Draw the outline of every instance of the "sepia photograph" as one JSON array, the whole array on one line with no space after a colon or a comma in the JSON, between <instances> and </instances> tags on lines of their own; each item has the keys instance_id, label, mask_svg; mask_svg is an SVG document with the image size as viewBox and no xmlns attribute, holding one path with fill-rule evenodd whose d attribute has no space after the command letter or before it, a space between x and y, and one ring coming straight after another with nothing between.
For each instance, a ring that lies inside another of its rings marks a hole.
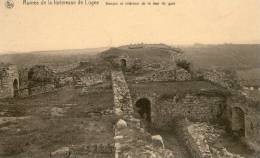
<instances>
[{"instance_id":1,"label":"sepia photograph","mask_svg":"<svg viewBox=\"0 0 260 158\"><path fill-rule=\"evenodd\" d=\"M234 1L210 0L0 0L0 158L260 158L260 0L238 0Z\"/></svg>"}]
</instances>

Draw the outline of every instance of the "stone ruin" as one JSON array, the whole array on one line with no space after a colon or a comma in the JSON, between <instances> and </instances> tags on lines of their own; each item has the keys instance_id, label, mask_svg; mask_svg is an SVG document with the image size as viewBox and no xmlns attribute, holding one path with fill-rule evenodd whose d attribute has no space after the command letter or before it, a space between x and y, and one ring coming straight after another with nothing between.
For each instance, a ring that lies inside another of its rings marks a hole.
<instances>
[{"instance_id":1,"label":"stone ruin","mask_svg":"<svg viewBox=\"0 0 260 158\"><path fill-rule=\"evenodd\" d=\"M7 64L0 64L0 98L10 98L18 96L19 82L19 75L17 67L15 65Z\"/></svg>"},{"instance_id":2,"label":"stone ruin","mask_svg":"<svg viewBox=\"0 0 260 158\"><path fill-rule=\"evenodd\" d=\"M177 66L166 69L164 64L158 66L163 69L155 69L149 74L145 74L134 77L128 77L135 73L130 71L134 66L135 61L139 59L130 57L130 51L128 55L120 54L112 60L117 64L112 73L112 79L115 98L115 112L124 122L124 127L118 127L115 131L115 141L116 157L146 157L141 155L145 153L151 157L174 157L171 152L160 146L160 149L154 146L145 126L140 125L144 120L151 127L159 129L179 128L181 134L178 136L185 142L189 151L193 157L244 157L239 155L230 153L225 147L217 148L212 146L212 142L206 142L212 140L216 141L217 132L214 133L214 127L212 128L213 132L206 136L202 133L211 128L210 124L213 122L222 124L225 128L224 132L231 132L233 136L240 140L256 153L260 152L259 147L260 143L259 134L260 128L259 123L260 117L259 106L259 102L246 97L242 94L234 72L223 70L206 70L200 73ZM136 138L131 136L133 131L135 136L143 135L144 139L140 140L145 147L150 146L146 150L134 143ZM144 61L141 61L141 69L147 69L142 72L147 72L148 67ZM180 58L180 54L176 53L178 57L174 58L174 53L172 59ZM197 134L196 130L203 130ZM173 127L173 124L178 124L178 126ZM195 123L197 122L202 123L202 125ZM196 85L200 85L196 90ZM184 122L194 122L190 124ZM124 130L129 132L123 132ZM128 148L128 150L123 149Z\"/></svg>"},{"instance_id":3,"label":"stone ruin","mask_svg":"<svg viewBox=\"0 0 260 158\"><path fill-rule=\"evenodd\" d=\"M162 63L160 60L150 63L139 58L131 56L131 51L135 51L141 49L145 49L145 46L139 47L131 47L124 49L113 49L107 51L112 56L101 56L105 65L111 69L111 79L114 96L114 114L118 117L118 121L115 125L114 132L114 150L116 158L154 157L171 158L176 157L172 151L164 147L164 138L160 136L154 136L148 132L148 127L167 130L170 128L175 128L180 138L186 145L192 156L197 158L224 157L228 157L233 158L242 156L230 153L224 146L218 147L214 146L219 135L219 131L210 123L214 122L217 123L221 122L225 128L225 131L229 131L246 144L253 150L260 152L260 122L259 102L246 97L241 93L234 74L226 71L218 70L206 70L201 72L197 72L178 65L175 62L181 58L181 54L178 49L165 48L156 50L164 51L166 50L170 52L169 63ZM19 76L17 68L13 65L9 65L2 68L0 74L0 98L13 97L17 96L16 92L19 88ZM90 72L85 73L85 69L80 69L77 73L78 77L70 74L62 74L63 78L70 77L68 82L78 82L73 85L82 84L83 89L87 86L108 81L108 71ZM87 67L91 66L91 69L96 69L87 62L82 62L80 67ZM32 78L28 73L28 78ZM76 71L73 67L72 71Z\"/></svg>"}]
</instances>

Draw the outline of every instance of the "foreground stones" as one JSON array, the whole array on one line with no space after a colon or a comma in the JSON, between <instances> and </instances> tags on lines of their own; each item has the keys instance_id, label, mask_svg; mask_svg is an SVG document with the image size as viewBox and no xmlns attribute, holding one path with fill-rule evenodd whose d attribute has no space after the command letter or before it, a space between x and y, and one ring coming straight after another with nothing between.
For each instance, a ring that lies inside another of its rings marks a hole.
<instances>
[{"instance_id":1,"label":"foreground stones","mask_svg":"<svg viewBox=\"0 0 260 158\"><path fill-rule=\"evenodd\" d=\"M124 128L115 128L115 138L114 136L115 144L115 152L116 158L174 158L173 152L167 149L164 149L163 139L162 137L158 135L152 136L142 128L128 127Z\"/></svg>"},{"instance_id":2,"label":"foreground stones","mask_svg":"<svg viewBox=\"0 0 260 158\"><path fill-rule=\"evenodd\" d=\"M117 125L117 129L122 129L127 127L127 123L123 120L121 119L117 122L116 127Z\"/></svg>"},{"instance_id":3,"label":"foreground stones","mask_svg":"<svg viewBox=\"0 0 260 158\"><path fill-rule=\"evenodd\" d=\"M59 108L55 107L51 109L51 115L54 116L58 116L56 117L63 116L65 112L63 108Z\"/></svg>"},{"instance_id":4,"label":"foreground stones","mask_svg":"<svg viewBox=\"0 0 260 158\"><path fill-rule=\"evenodd\" d=\"M165 148L164 144L163 139L160 135L156 135L152 136L153 145L154 144L160 146L164 149Z\"/></svg>"},{"instance_id":5,"label":"foreground stones","mask_svg":"<svg viewBox=\"0 0 260 158\"><path fill-rule=\"evenodd\" d=\"M71 154L71 152L69 148L70 147L63 147L55 151L50 153L50 158L69 158Z\"/></svg>"}]
</instances>

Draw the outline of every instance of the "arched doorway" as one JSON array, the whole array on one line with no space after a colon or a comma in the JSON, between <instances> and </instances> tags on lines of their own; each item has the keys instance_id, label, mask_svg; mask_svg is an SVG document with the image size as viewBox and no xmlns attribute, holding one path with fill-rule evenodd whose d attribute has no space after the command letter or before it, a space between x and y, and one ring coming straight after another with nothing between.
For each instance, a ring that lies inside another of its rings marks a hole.
<instances>
[{"instance_id":1,"label":"arched doorway","mask_svg":"<svg viewBox=\"0 0 260 158\"><path fill-rule=\"evenodd\" d=\"M18 81L16 78L13 82L13 96L16 97L18 96Z\"/></svg>"},{"instance_id":2,"label":"arched doorway","mask_svg":"<svg viewBox=\"0 0 260 158\"><path fill-rule=\"evenodd\" d=\"M242 109L238 107L236 107L232 109L232 129L233 133L239 136L245 136L245 115Z\"/></svg>"},{"instance_id":3,"label":"arched doorway","mask_svg":"<svg viewBox=\"0 0 260 158\"><path fill-rule=\"evenodd\" d=\"M135 105L137 109L138 114L139 112L140 117L144 119L149 122L151 121L151 102L146 98L142 98L138 100Z\"/></svg>"},{"instance_id":4,"label":"arched doorway","mask_svg":"<svg viewBox=\"0 0 260 158\"><path fill-rule=\"evenodd\" d=\"M126 70L127 64L126 59L121 59L121 68L124 72Z\"/></svg>"}]
</instances>

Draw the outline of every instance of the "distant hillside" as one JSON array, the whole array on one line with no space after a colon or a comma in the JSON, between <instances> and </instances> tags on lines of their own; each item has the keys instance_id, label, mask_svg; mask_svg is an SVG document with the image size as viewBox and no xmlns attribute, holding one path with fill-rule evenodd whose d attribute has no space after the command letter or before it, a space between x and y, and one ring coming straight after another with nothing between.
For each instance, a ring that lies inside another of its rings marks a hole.
<instances>
[{"instance_id":1,"label":"distant hillside","mask_svg":"<svg viewBox=\"0 0 260 158\"><path fill-rule=\"evenodd\" d=\"M143 62L152 64L155 63L169 63L169 65L172 61L172 54L175 53L179 53L180 50L173 47L168 46L163 44L139 44L137 45L127 45L115 48L112 48L108 50L101 53L101 55L103 58L109 56L128 56L131 58L136 59L134 58L142 59Z\"/></svg>"},{"instance_id":2,"label":"distant hillside","mask_svg":"<svg viewBox=\"0 0 260 158\"><path fill-rule=\"evenodd\" d=\"M28 66L38 64L43 64L55 66L59 66L77 63L81 61L88 60L95 55L100 53L101 56L111 55L126 54L133 58L141 58L144 62L153 63L162 62L169 63L172 61L171 56L172 53L178 53L179 50L174 47L169 46L164 44L139 44L135 45L127 45L115 48L108 49L107 47L101 48L88 49L68 50L48 51L44 51L25 53L12 54L0 55L0 62L16 64L20 67L24 66ZM260 76L255 74L259 73L260 65L260 45L254 44L232 44L212 45L208 45L198 44L200 45L183 46L178 47L183 50L187 57L193 64L195 68L214 68L216 67L227 68L239 71L239 73L242 77L251 76L248 78L260 78ZM247 71L251 69L255 69L251 71Z\"/></svg>"},{"instance_id":3,"label":"distant hillside","mask_svg":"<svg viewBox=\"0 0 260 158\"><path fill-rule=\"evenodd\" d=\"M245 81L244 84L244 85L251 86L260 86L260 68L253 68L255 69L243 70L238 71L238 75L240 80Z\"/></svg>"},{"instance_id":4,"label":"distant hillside","mask_svg":"<svg viewBox=\"0 0 260 158\"><path fill-rule=\"evenodd\" d=\"M238 70L256 68L260 68L260 45L254 44L224 44L222 45L196 45L185 47L181 47L184 51L187 56L194 64L197 67L203 68L222 67Z\"/></svg>"},{"instance_id":5,"label":"distant hillside","mask_svg":"<svg viewBox=\"0 0 260 158\"><path fill-rule=\"evenodd\" d=\"M65 50L45 51L31 52L27 53L7 54L0 55L0 63L11 63L19 66L20 67L28 66L38 64L43 64L56 66L63 65L71 64L77 62L87 60L94 55L95 55L109 48L105 47L102 47L104 48L83 49L71 50Z\"/></svg>"}]
</instances>

